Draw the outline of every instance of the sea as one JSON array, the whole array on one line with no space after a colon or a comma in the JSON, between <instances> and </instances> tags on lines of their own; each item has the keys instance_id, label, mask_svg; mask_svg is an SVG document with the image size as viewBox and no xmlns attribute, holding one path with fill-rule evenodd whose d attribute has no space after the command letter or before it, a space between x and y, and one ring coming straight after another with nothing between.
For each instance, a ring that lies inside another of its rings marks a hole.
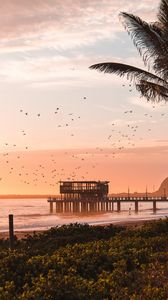
<instances>
[{"instance_id":1,"label":"sea","mask_svg":"<svg viewBox=\"0 0 168 300\"><path fill-rule=\"evenodd\" d=\"M56 213L54 210L51 215L49 208L49 204L46 199L33 199L35 198L27 199L22 199L0 199L0 232L8 231L8 215L13 213L14 219L14 230L19 231L27 231L46 230L52 227L59 226L65 224L76 223L87 223L91 225L95 225L106 224L110 223L114 224L133 221L148 220L164 218L168 216L168 203L157 203L157 210L154 214L152 207L153 203L139 203L139 212L135 214L134 208L134 204L121 203L121 212L117 212L115 207L115 211L111 212L75 213Z\"/></svg>"}]
</instances>

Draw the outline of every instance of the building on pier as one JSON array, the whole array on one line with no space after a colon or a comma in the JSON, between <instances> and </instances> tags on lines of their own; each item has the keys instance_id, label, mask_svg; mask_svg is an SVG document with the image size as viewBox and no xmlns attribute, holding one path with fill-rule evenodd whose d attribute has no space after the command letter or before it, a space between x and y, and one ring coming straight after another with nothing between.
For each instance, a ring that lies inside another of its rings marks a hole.
<instances>
[{"instance_id":1,"label":"building on pier","mask_svg":"<svg viewBox=\"0 0 168 300\"><path fill-rule=\"evenodd\" d=\"M49 197L48 201L50 205L50 213L53 213L53 205L55 202L56 208L56 213L90 213L111 212L115 211L119 212L122 210L121 205L123 203L130 203L135 205L135 213L138 213L139 209L139 203L149 203L153 204L153 212L155 215L157 208L157 203L163 202L168 203L168 198L165 194L163 197L156 197L148 196L146 192L145 197L130 197L129 192L127 197L112 197L108 195L108 185L109 181L60 181L60 196L53 198Z\"/></svg>"},{"instance_id":2,"label":"building on pier","mask_svg":"<svg viewBox=\"0 0 168 300\"><path fill-rule=\"evenodd\" d=\"M65 200L69 200L70 199L83 201L90 200L97 201L95 200L100 200L102 201L107 199L109 189L108 185L109 181L60 181L60 190L61 198Z\"/></svg>"}]
</instances>

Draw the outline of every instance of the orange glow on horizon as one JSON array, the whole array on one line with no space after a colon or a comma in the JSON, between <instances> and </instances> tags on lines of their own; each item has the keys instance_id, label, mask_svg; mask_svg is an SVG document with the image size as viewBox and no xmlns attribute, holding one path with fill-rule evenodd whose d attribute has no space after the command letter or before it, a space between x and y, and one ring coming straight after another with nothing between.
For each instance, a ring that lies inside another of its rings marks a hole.
<instances>
[{"instance_id":1,"label":"orange glow on horizon","mask_svg":"<svg viewBox=\"0 0 168 300\"><path fill-rule=\"evenodd\" d=\"M7 157L3 157L0 163L0 194L58 194L58 182L61 180L110 180L110 193L122 192L126 192L129 186L131 192L143 192L148 185L148 191L153 191L158 189L161 183L167 176L168 147L149 147L147 148L135 148L123 150L114 157L113 150L107 149L98 149L52 150L40 151L14 152L10 152Z\"/></svg>"}]
</instances>

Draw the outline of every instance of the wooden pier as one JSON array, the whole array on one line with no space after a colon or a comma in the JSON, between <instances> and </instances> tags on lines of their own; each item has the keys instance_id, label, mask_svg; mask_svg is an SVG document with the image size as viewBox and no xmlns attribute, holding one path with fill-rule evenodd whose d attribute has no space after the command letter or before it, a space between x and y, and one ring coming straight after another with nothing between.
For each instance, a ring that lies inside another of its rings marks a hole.
<instances>
[{"instance_id":1,"label":"wooden pier","mask_svg":"<svg viewBox=\"0 0 168 300\"><path fill-rule=\"evenodd\" d=\"M50 198L47 200L50 206L50 213L54 213L54 203L55 205L55 212L58 213L84 213L113 212L115 211L120 212L122 209L122 204L125 203L134 203L135 213L138 213L139 209L139 204L142 203L152 203L153 213L156 213L157 209L157 204L160 203L168 203L168 198L167 196L159 197L150 197L146 196L148 197L106 197L108 198L102 200L98 199L88 199L82 200L71 198L66 199L62 199L62 197L58 198Z\"/></svg>"},{"instance_id":2,"label":"wooden pier","mask_svg":"<svg viewBox=\"0 0 168 300\"><path fill-rule=\"evenodd\" d=\"M134 204L135 213L138 213L139 209L139 203L152 203L153 213L156 213L158 203L168 202L168 198L164 191L164 196L160 197L156 197L148 196L147 190L143 197L134 197L130 195L129 190L127 197L113 197L108 194L109 189L108 185L109 181L60 181L60 195L56 198L49 197L48 201L50 206L50 213L56 212L57 213L100 213L111 212L115 211L120 212L122 209L122 204L127 203Z\"/></svg>"}]
</instances>

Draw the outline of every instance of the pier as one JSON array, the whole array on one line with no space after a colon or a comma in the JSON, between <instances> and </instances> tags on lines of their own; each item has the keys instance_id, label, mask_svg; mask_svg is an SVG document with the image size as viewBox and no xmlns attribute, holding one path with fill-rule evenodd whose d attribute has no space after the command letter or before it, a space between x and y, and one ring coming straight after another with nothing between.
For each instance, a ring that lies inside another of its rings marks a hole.
<instances>
[{"instance_id":1,"label":"pier","mask_svg":"<svg viewBox=\"0 0 168 300\"><path fill-rule=\"evenodd\" d=\"M110 197L105 200L101 201L102 200L97 200L91 201L87 200L83 201L72 199L50 198L47 200L50 206L50 213L87 213L110 212L114 212L114 211L118 212L122 211L122 204L125 203L133 203L134 205L134 209L135 213L138 213L139 209L139 204L142 203L151 203L152 205L153 213L156 213L157 209L157 204L160 203L164 203L164 202L168 203L168 197Z\"/></svg>"},{"instance_id":2,"label":"pier","mask_svg":"<svg viewBox=\"0 0 168 300\"><path fill-rule=\"evenodd\" d=\"M60 181L60 195L56 198L51 197L47 200L50 206L50 213L89 213L112 212L116 211L118 213L122 211L122 204L127 203L134 204L134 209L135 213L138 213L140 203L151 203L152 205L153 213L156 213L158 203L168 203L168 198L165 194L161 197L152 197L147 195L147 192L144 197L133 197L128 193L128 197L112 197L108 196L108 181Z\"/></svg>"}]
</instances>

